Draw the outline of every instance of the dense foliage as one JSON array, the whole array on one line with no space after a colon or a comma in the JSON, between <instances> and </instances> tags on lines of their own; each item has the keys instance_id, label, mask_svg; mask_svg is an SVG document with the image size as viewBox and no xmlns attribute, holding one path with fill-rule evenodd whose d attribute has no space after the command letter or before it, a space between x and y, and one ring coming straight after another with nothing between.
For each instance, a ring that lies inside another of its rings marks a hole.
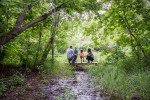
<instances>
[{"instance_id":1,"label":"dense foliage","mask_svg":"<svg viewBox=\"0 0 150 100\"><path fill-rule=\"evenodd\" d=\"M110 89L110 92L114 91L123 93L119 96L129 99L134 92L146 99L148 99L149 90L146 90L147 86L145 86L149 83L150 57L150 2L147 0L1 0L0 3L0 61L1 66L10 65L21 66L24 68L28 67L32 69L42 70L48 66L52 69L56 60L55 57L66 52L66 48L70 45L79 49L83 49L85 51L89 47L96 51L96 56L98 60L102 63L104 63L102 68L96 67L97 71L105 70L102 73L97 75L99 77L104 76L104 78L102 81L104 85ZM130 81L124 84L126 90L129 88L128 85L135 86L127 93L124 91L120 91L123 89L121 84L121 80L124 81L128 80ZM2 82L0 82L0 86L1 88L0 93L6 89ZM139 80L139 87L133 82L134 80L138 82ZM111 80L115 84L109 84L108 80ZM112 77L105 76L105 75L110 73ZM115 74L118 73L121 78L117 78L119 77ZM118 83L121 87L115 87ZM95 70L90 71L96 74ZM113 67L108 65L112 63ZM128 77L133 77L131 79ZM142 84L142 80L144 80ZM104 67L105 65L106 69Z\"/></svg>"}]
</instances>

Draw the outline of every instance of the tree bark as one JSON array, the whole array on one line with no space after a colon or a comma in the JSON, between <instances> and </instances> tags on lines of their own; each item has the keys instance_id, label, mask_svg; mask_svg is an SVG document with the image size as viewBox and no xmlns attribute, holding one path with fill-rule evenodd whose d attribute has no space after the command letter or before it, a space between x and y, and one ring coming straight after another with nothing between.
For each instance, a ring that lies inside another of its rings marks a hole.
<instances>
[{"instance_id":1,"label":"tree bark","mask_svg":"<svg viewBox=\"0 0 150 100\"><path fill-rule=\"evenodd\" d=\"M141 51L144 57L145 58L146 58L146 54L140 42L137 38L132 32L130 26L128 22L128 18L127 20L124 10L123 13L123 17L125 18L123 18L126 24L126 26L130 35L130 36L134 38L138 47ZM139 54L138 53L138 55L139 55Z\"/></svg>"},{"instance_id":2,"label":"tree bark","mask_svg":"<svg viewBox=\"0 0 150 100\"><path fill-rule=\"evenodd\" d=\"M58 23L59 16L57 16L57 13L54 13L53 19L53 23L52 34L51 38L52 52L52 64L54 64L54 45L56 32L56 29L59 22Z\"/></svg>"},{"instance_id":3,"label":"tree bark","mask_svg":"<svg viewBox=\"0 0 150 100\"><path fill-rule=\"evenodd\" d=\"M140 56L138 52L136 51L135 46L133 42L132 36L130 34L130 40L133 52L134 50L137 57L138 57L138 62L140 60Z\"/></svg>"},{"instance_id":4,"label":"tree bark","mask_svg":"<svg viewBox=\"0 0 150 100\"><path fill-rule=\"evenodd\" d=\"M17 20L15 25L14 28L13 28L8 32L0 37L0 45L2 46L9 42L10 40L15 38L16 37L20 34L27 29L31 27L39 22L43 21L44 20L49 17L49 16L55 12L59 11L61 9L65 8L65 6L66 5L62 4L58 6L47 13L33 20L32 20L26 24L24 25L22 25L23 22L26 14L25 13L24 11L22 14L21 13Z\"/></svg>"},{"instance_id":5,"label":"tree bark","mask_svg":"<svg viewBox=\"0 0 150 100\"><path fill-rule=\"evenodd\" d=\"M46 46L41 59L39 65L43 65L44 63L47 58L47 56L49 52L52 47L51 42L51 38L50 38Z\"/></svg>"},{"instance_id":6,"label":"tree bark","mask_svg":"<svg viewBox=\"0 0 150 100\"><path fill-rule=\"evenodd\" d=\"M37 66L39 62L37 61L39 61L38 56L39 58L39 53L41 45L41 40L42 34L42 30L40 28L39 33L39 38L37 50L35 55L34 66L35 68L36 64Z\"/></svg>"},{"instance_id":7,"label":"tree bark","mask_svg":"<svg viewBox=\"0 0 150 100\"><path fill-rule=\"evenodd\" d=\"M49 39L48 43L47 44L44 51L40 62L40 65L43 65L46 60L48 55L51 49L52 50L51 53L52 54L52 65L54 64L54 40L55 40L56 28L59 22L58 19L59 19L59 17L58 18L56 18L57 16L55 16L54 20L53 19L52 34L51 34L51 37ZM55 18L56 18L56 19ZM54 21L55 20L55 21Z\"/></svg>"}]
</instances>

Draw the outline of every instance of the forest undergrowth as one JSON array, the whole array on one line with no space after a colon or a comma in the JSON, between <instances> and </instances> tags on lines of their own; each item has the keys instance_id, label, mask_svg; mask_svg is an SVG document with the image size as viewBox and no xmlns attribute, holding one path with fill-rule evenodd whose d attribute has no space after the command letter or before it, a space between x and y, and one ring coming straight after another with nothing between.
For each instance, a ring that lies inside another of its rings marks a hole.
<instances>
[{"instance_id":1,"label":"forest undergrowth","mask_svg":"<svg viewBox=\"0 0 150 100\"><path fill-rule=\"evenodd\" d=\"M150 70L148 70L148 68L143 69L144 64L141 62L135 62L135 60L133 59L129 60L123 59L113 63L108 63L104 62L99 64L96 66L92 66L88 67L89 72L91 72L95 77L95 81L94 81L96 86L102 85L107 91L110 95L118 96L124 100L149 100L150 98L150 84L149 86L150 80Z\"/></svg>"},{"instance_id":2,"label":"forest undergrowth","mask_svg":"<svg viewBox=\"0 0 150 100\"><path fill-rule=\"evenodd\" d=\"M42 89L42 85L40 84L49 84L50 80L53 78L57 78L61 77L70 76L72 75L72 67L69 67L71 66L65 64L64 62L60 61L62 58L62 56L59 57L58 56L56 60L55 58L55 62L53 65L49 62L51 62L51 58L48 58L45 63L45 64L41 66L37 66L37 69L39 70L33 70L30 68L20 68L20 67L12 69L12 71L9 67L6 72L2 71L2 72L0 75L0 99L15 99L13 98L20 99L37 99L41 98L41 99L45 97L44 92ZM36 93L32 92L35 91Z\"/></svg>"}]
</instances>

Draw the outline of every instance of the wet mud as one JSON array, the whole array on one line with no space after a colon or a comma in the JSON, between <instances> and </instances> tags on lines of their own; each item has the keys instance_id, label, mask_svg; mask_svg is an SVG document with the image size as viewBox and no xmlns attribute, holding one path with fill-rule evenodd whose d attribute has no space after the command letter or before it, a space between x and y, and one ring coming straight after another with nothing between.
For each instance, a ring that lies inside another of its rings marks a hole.
<instances>
[{"instance_id":1,"label":"wet mud","mask_svg":"<svg viewBox=\"0 0 150 100\"><path fill-rule=\"evenodd\" d=\"M94 77L87 73L88 72L82 69L80 70L78 69L73 71L73 76L71 77L56 78L51 80L50 84L46 84L43 89L46 95L46 96L45 100L110 100L110 97L104 93L104 89L101 87L94 87L94 85L93 81Z\"/></svg>"}]
</instances>

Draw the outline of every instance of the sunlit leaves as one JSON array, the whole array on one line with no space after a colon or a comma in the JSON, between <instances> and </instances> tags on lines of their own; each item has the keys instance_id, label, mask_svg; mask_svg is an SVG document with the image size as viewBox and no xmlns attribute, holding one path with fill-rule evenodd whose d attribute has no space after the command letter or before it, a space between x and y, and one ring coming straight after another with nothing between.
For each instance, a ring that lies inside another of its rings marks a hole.
<instances>
[{"instance_id":1,"label":"sunlit leaves","mask_svg":"<svg viewBox=\"0 0 150 100\"><path fill-rule=\"evenodd\" d=\"M93 41L96 47L104 48L118 46L125 47L131 45L131 39L127 25L125 20L125 16L132 32L136 36L137 40L141 42L144 48L148 51L149 43L150 21L149 17L150 15L150 7L142 0L85 0L42 0L38 2L37 0L1 0L1 5L0 14L2 15L0 18L0 25L5 25L0 28L0 32L5 32L12 28L19 14L24 11L26 12L26 17L23 24L25 24L38 17L52 10L51 9L64 3L65 8L59 11L60 15L59 24L57 28L56 35L56 46L62 48L62 44L65 48L69 43L78 46L88 47L89 45L93 47ZM37 46L38 40L38 31L40 26L44 28L40 28L44 34L42 36L42 44L45 45L49 38L51 34L52 26L52 16L46 19L43 23L36 24L37 26L25 32L30 32L31 36L30 42ZM33 5L32 9L30 10L25 7L28 5ZM132 38L135 45L137 45L136 40ZM26 36L21 39L25 42ZM8 30L2 30L7 26ZM83 35L87 35L87 39L83 37L86 37ZM85 41L89 41L86 44ZM45 43L43 42L45 38Z\"/></svg>"}]
</instances>

